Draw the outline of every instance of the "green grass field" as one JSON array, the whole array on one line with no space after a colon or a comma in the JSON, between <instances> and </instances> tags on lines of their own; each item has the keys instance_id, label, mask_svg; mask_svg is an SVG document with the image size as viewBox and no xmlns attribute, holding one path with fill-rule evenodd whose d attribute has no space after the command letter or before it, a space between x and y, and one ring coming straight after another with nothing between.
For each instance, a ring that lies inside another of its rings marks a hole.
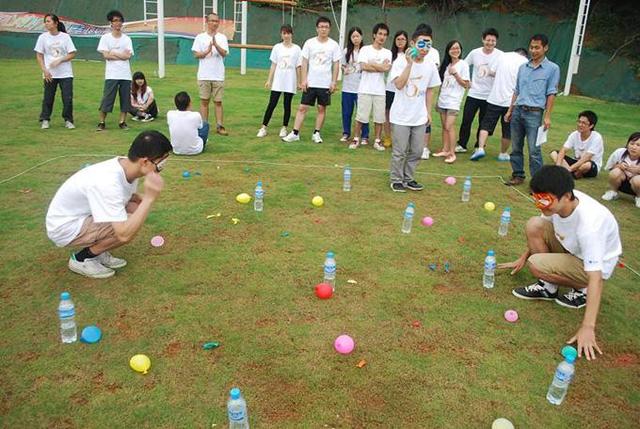
<instances>
[{"instance_id":1,"label":"green grass field","mask_svg":"<svg viewBox=\"0 0 640 429\"><path fill-rule=\"evenodd\" d=\"M35 61L3 60L0 66L1 181L30 169L24 174L0 184L0 303L0 426L8 428L205 428L226 426L226 399L231 386L240 386L248 402L253 428L488 428L496 417L507 417L519 428L632 428L640 422L639 277L627 269L619 269L605 287L596 333L604 355L593 362L580 360L566 401L556 408L544 398L565 341L575 333L584 314L551 303L525 302L512 297L510 289L533 281L526 269L514 277L500 272L493 290L482 289L482 261L488 248L495 249L499 263L515 259L524 250L523 224L538 211L522 194L500 183L510 172L509 164L495 162L497 140L492 139L487 159L471 164L464 155L451 167L436 158L420 163L418 179L427 186L423 193L395 194L388 189L389 151L380 154L369 148L351 151L338 142L341 132L339 95L334 96L324 131L325 145L310 144L309 133L314 115L306 119L300 144L283 145L276 136L282 110L276 110L268 138L255 139L269 93L262 87L267 72L229 70L224 100L229 138L214 137L205 154L190 158L172 156L163 174L166 187L134 242L114 253L130 263L109 280L91 280L72 273L66 267L69 250L56 248L45 236L44 219L48 203L64 180L84 165L125 153L138 130L155 129L168 133L165 116L177 91L186 89L196 99L195 67L169 66L165 80L153 79L153 63L135 63L135 68L145 70L158 99L162 117L150 124L131 123L129 132L117 130L115 115L109 115L106 133L94 133L103 82L102 63L74 62L76 130L65 130L60 116L61 100L57 98L51 130L41 131L37 122L42 94L39 71ZM578 97L558 98L546 152L559 147L574 128L577 111L589 108L600 114L598 129L606 138L606 157L637 129L640 107ZM56 306L63 290L73 294L79 328L94 323L104 331L100 344L60 344ZM607 204L620 223L626 263L637 271L640 265L637 208L629 198ZM336 292L331 300L319 301L311 290L320 280L325 251L335 250L339 273ZM416 217L432 216L436 223L429 229L416 224L410 235L400 234L401 215L408 201L417 203ZM235 202L235 194L251 191L259 179L266 185L265 213ZM442 183L447 175L474 176L471 203L460 203L461 181L453 188ZM355 338L356 350L349 356L337 355L331 344L343 332ZM152 370L144 376L129 369L128 359L139 352L152 358ZM514 225L506 239L496 235L501 209L511 205ZM578 188L598 198L606 189L606 176L578 182ZM342 164L353 166L353 192L341 192ZM517 309L521 319L513 325L503 321L504 310ZM158 233L167 239L163 248L152 248L148 240ZM440 119L435 120L433 148L440 148ZM200 347L206 341L221 341L221 348L207 352ZM309 202L314 195L323 195L326 205L314 209ZM498 210L489 213L481 208L485 201L495 201ZM184 180L182 170L202 173ZM368 362L362 369L355 366L362 358ZM442 269L448 260L451 272Z\"/></svg>"}]
</instances>

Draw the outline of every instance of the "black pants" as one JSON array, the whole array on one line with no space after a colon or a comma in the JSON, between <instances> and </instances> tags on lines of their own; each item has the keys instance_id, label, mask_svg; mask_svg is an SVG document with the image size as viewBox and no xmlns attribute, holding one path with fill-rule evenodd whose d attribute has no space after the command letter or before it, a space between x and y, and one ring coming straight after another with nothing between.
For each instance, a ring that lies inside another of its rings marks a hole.
<instances>
[{"instance_id":1,"label":"black pants","mask_svg":"<svg viewBox=\"0 0 640 429\"><path fill-rule=\"evenodd\" d=\"M457 144L466 149L467 147L470 136L472 124L477 111L479 110L479 124L482 123L487 107L487 100L482 100L467 96L464 107L462 120L459 132L459 139ZM478 137L480 128L479 125L476 134L476 142L474 147L478 147Z\"/></svg>"},{"instance_id":2,"label":"black pants","mask_svg":"<svg viewBox=\"0 0 640 429\"><path fill-rule=\"evenodd\" d=\"M271 119L273 113L278 103L281 93L282 92L271 91L270 96L269 103L266 109L263 120L262 124L266 126L268 125ZM288 126L290 120L291 112L291 105L294 94L292 93L284 92L284 105L283 126Z\"/></svg>"},{"instance_id":3,"label":"black pants","mask_svg":"<svg viewBox=\"0 0 640 429\"><path fill-rule=\"evenodd\" d=\"M158 110L156 102L155 103L155 99L143 114L144 117L144 113L148 113L151 117L156 118L158 114ZM131 106L130 109L129 113L134 116L141 116L139 115L138 114L138 109L135 107Z\"/></svg>"},{"instance_id":4,"label":"black pants","mask_svg":"<svg viewBox=\"0 0 640 429\"><path fill-rule=\"evenodd\" d=\"M51 83L44 80L44 95L42 104L42 108L40 116L40 121L45 120L50 121L58 84L60 86L62 95L63 107L62 116L65 121L73 122L73 77L68 78L52 79Z\"/></svg>"}]
</instances>

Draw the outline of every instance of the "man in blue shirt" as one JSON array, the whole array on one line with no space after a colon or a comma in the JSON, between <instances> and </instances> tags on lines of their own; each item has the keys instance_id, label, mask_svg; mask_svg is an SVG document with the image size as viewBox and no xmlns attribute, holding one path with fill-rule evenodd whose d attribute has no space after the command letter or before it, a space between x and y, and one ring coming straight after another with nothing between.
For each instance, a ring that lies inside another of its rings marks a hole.
<instances>
[{"instance_id":1,"label":"man in blue shirt","mask_svg":"<svg viewBox=\"0 0 640 429\"><path fill-rule=\"evenodd\" d=\"M551 115L560 77L560 70L558 65L545 58L548 50L548 37L543 34L537 34L531 37L529 45L530 61L522 65L518 72L516 87L510 106L505 116L505 121L511 122L511 129L512 151L511 155L512 177L506 184L510 186L514 186L522 184L525 178L523 150L524 150L524 139L526 135L529 152L529 168L532 176L542 167L543 163L540 147L536 145L538 129L542 124L546 131L551 125Z\"/></svg>"}]
</instances>

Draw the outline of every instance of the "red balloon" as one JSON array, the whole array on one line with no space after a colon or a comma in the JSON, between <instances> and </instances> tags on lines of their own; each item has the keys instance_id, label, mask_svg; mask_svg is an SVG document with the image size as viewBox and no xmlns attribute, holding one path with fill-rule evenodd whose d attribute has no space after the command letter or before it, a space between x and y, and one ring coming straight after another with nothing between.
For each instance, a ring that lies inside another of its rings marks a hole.
<instances>
[{"instance_id":1,"label":"red balloon","mask_svg":"<svg viewBox=\"0 0 640 429\"><path fill-rule=\"evenodd\" d=\"M318 298L323 299L328 299L332 296L333 292L333 287L329 284L325 283L321 283L315 286L315 293Z\"/></svg>"}]
</instances>

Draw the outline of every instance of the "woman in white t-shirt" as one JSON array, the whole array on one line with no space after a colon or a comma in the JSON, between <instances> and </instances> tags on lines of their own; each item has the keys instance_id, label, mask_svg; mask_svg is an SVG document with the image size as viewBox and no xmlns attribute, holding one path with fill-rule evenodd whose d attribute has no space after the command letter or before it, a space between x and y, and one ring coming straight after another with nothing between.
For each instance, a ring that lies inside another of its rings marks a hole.
<instances>
[{"instance_id":1,"label":"woman in white t-shirt","mask_svg":"<svg viewBox=\"0 0 640 429\"><path fill-rule=\"evenodd\" d=\"M58 84L61 89L63 105L62 116L65 122L65 127L69 129L75 128L73 117L73 73L71 63L76 54L76 49L63 24L55 14L47 14L44 18L44 24L47 31L39 36L35 47L36 57L44 78L44 94L40 119L42 129L48 129L50 125L50 120L57 88Z\"/></svg>"},{"instance_id":2,"label":"woman in white t-shirt","mask_svg":"<svg viewBox=\"0 0 640 429\"><path fill-rule=\"evenodd\" d=\"M353 27L348 31L347 46L344 50L341 60L341 66L343 74L342 93L341 105L342 109L342 117L343 133L340 142L345 142L349 141L351 133L351 122L354 110L357 105L358 93L358 89L362 75L362 71L358 62L359 51L362 46L362 39L363 31L358 27ZM362 130L362 140L368 140L369 130L368 124L364 124Z\"/></svg>"},{"instance_id":3,"label":"woman in white t-shirt","mask_svg":"<svg viewBox=\"0 0 640 429\"><path fill-rule=\"evenodd\" d=\"M463 51L461 43L457 40L453 40L448 43L446 47L443 61L439 68L439 72L442 83L437 104L436 109L440 114L442 125L442 135L443 147L441 151L432 155L435 157L445 157L445 162L449 164L455 162L456 158L455 152L456 138L455 122L460 110L460 106L464 95L465 89L469 87L469 67L465 60L461 59Z\"/></svg>"},{"instance_id":4,"label":"woman in white t-shirt","mask_svg":"<svg viewBox=\"0 0 640 429\"><path fill-rule=\"evenodd\" d=\"M389 113L395 97L396 90L395 85L387 76L387 82L385 94L385 110L386 120L384 126L384 132L383 147L390 147L392 139L391 126L389 118ZM403 30L400 30L395 33L391 50L392 54L392 65L399 55L403 55L409 43L409 37L407 32Z\"/></svg>"},{"instance_id":5,"label":"woman in white t-shirt","mask_svg":"<svg viewBox=\"0 0 640 429\"><path fill-rule=\"evenodd\" d=\"M610 188L601 198L607 201L615 200L619 197L618 191L635 196L635 203L636 207L640 208L640 132L635 132L630 135L625 148L620 148L614 151L609 158L605 167L606 170L610 170L609 179Z\"/></svg>"},{"instance_id":6,"label":"woman in white t-shirt","mask_svg":"<svg viewBox=\"0 0 640 429\"><path fill-rule=\"evenodd\" d=\"M132 75L131 100L131 105L130 112L133 117L132 120L136 121L149 122L154 120L158 114L158 109L155 100L153 90L147 83L145 76L142 72L138 71Z\"/></svg>"},{"instance_id":7,"label":"woman in white t-shirt","mask_svg":"<svg viewBox=\"0 0 640 429\"><path fill-rule=\"evenodd\" d=\"M267 128L274 110L278 103L281 94L284 94L284 106L283 124L279 134L280 139L288 135L287 129L291 115L291 106L292 100L300 81L301 53L301 48L292 42L293 36L293 28L289 25L281 25L280 31L282 42L275 45L272 49L270 57L271 65L268 78L264 86L271 89L269 102L264 114L262 125L256 136L260 138L267 136Z\"/></svg>"}]
</instances>

